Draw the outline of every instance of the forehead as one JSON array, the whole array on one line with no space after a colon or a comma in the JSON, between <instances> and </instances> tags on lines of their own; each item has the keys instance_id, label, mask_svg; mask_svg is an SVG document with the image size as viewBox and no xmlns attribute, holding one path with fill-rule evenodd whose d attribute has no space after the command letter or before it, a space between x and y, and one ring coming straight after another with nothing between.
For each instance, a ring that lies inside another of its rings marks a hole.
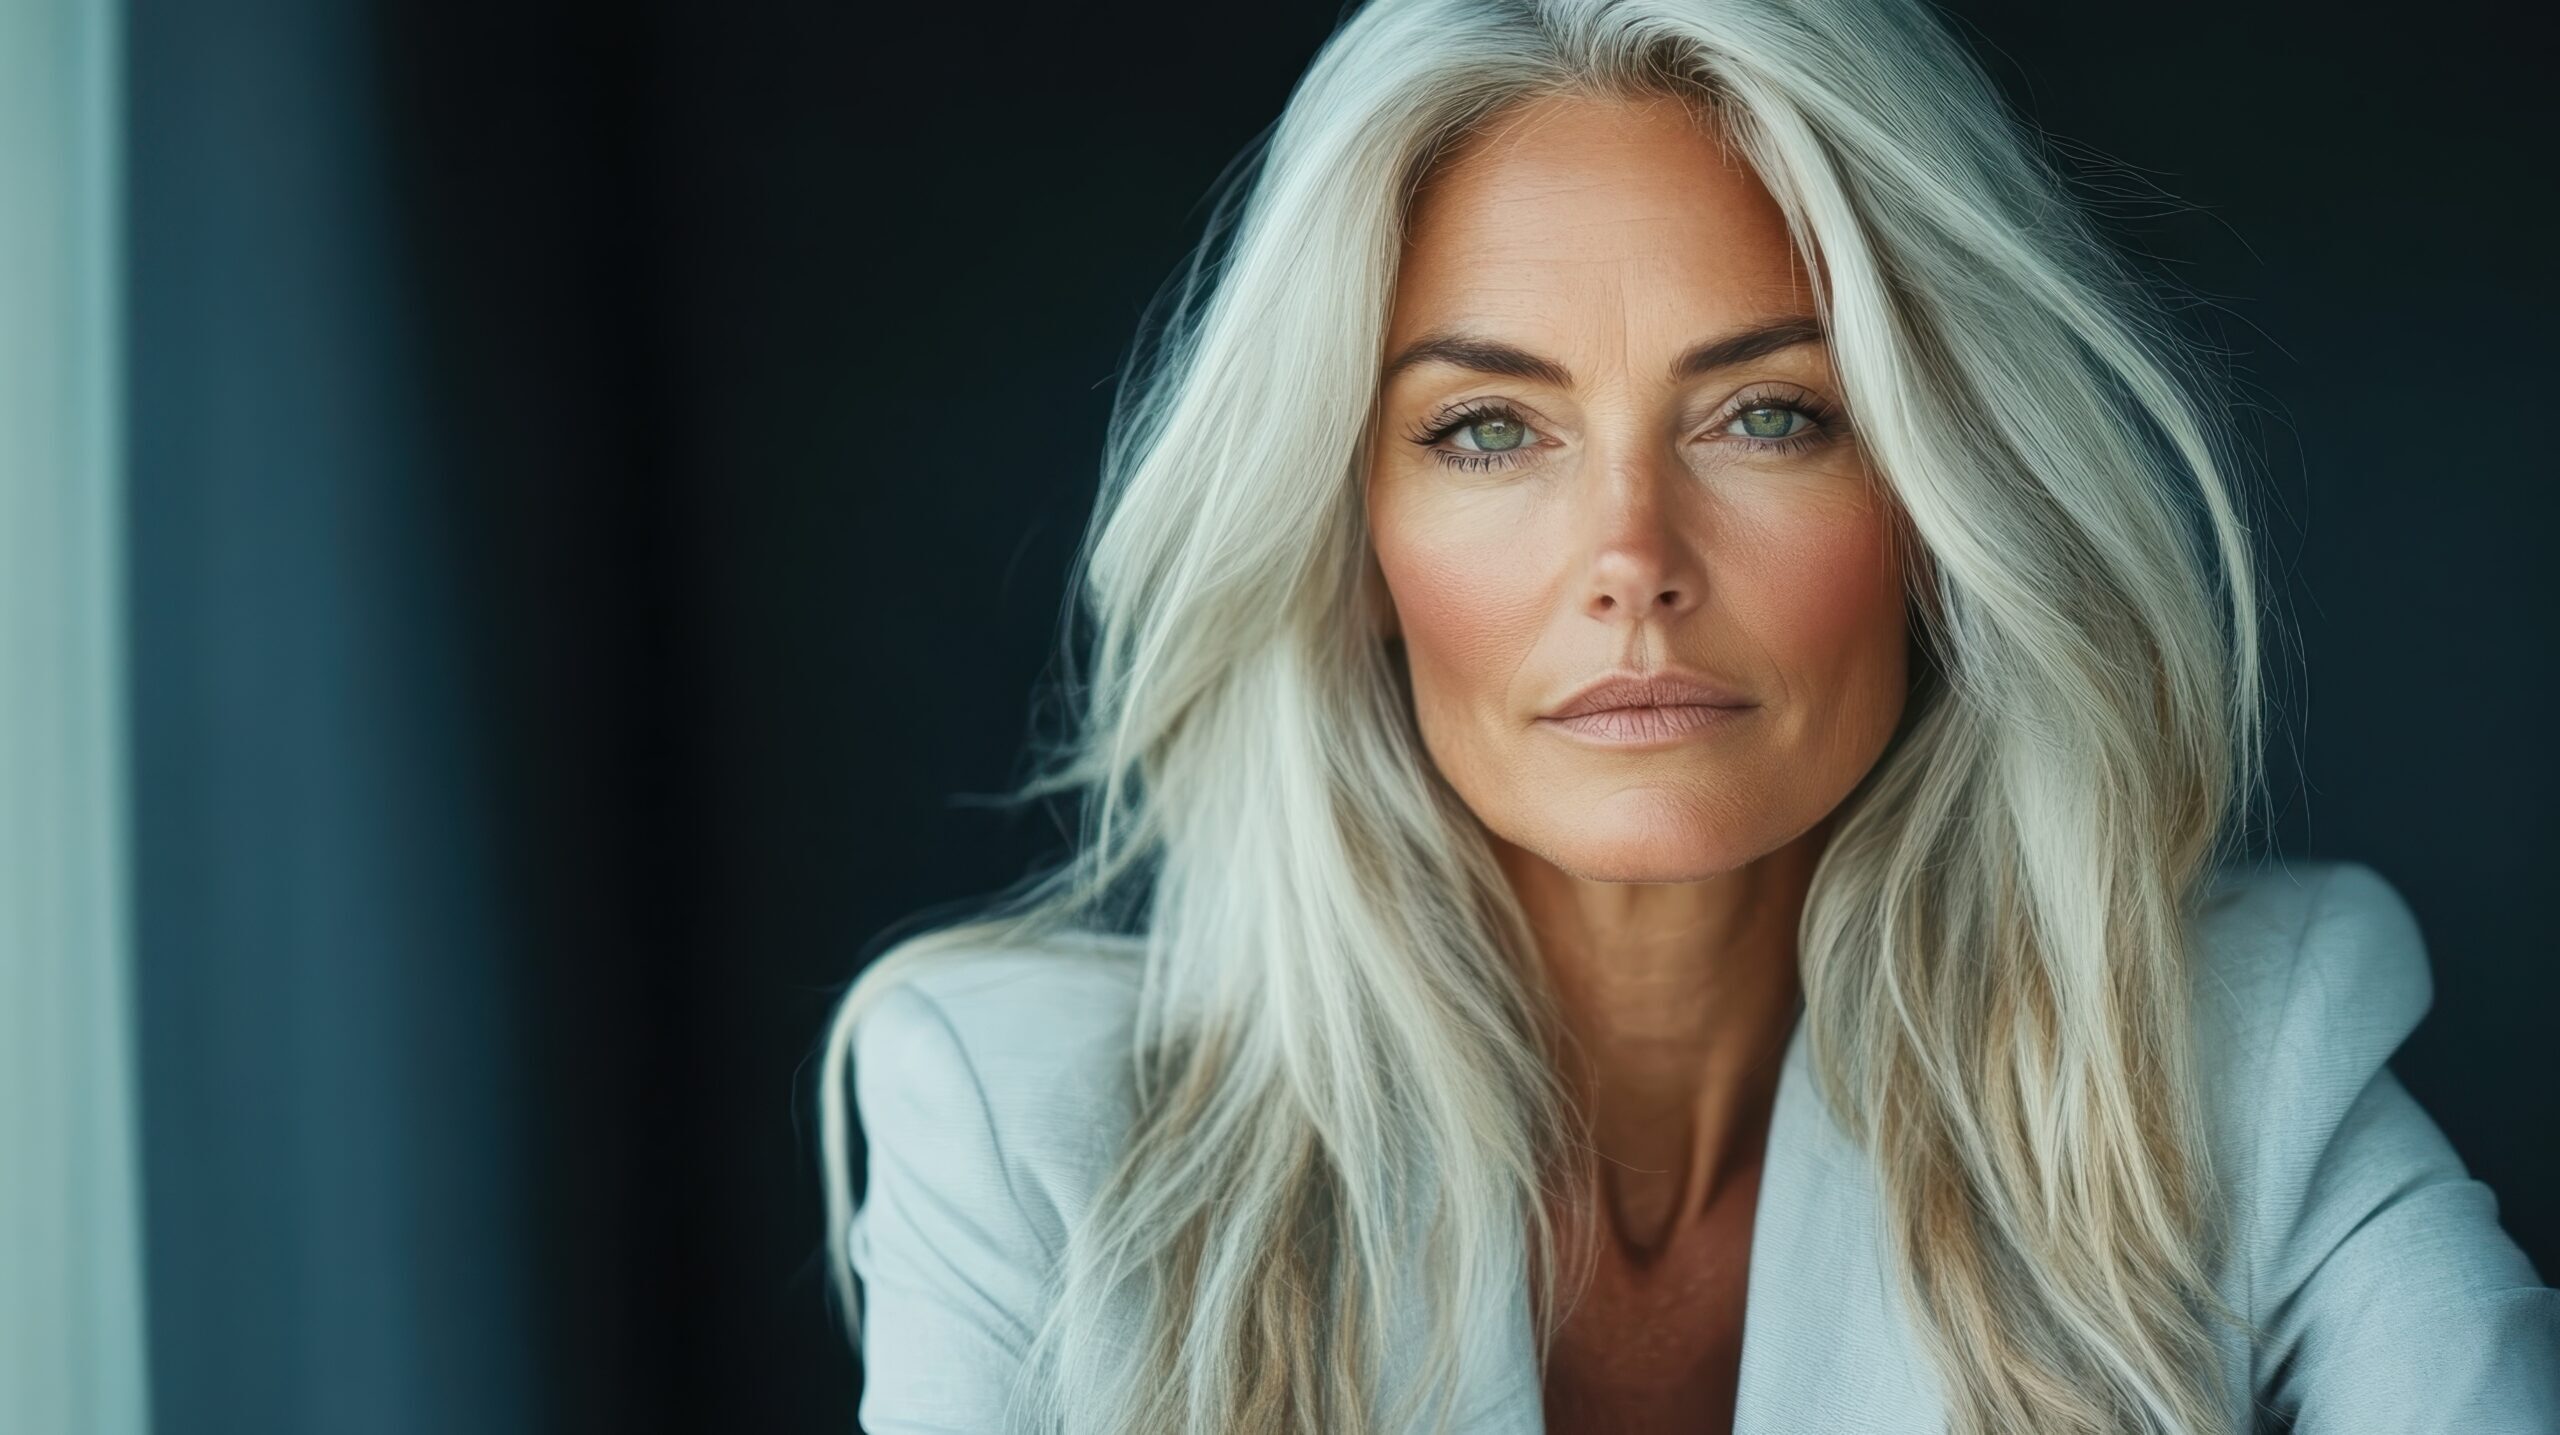
<instances>
[{"instance_id":1,"label":"forehead","mask_svg":"<svg viewBox=\"0 0 2560 1435\"><path fill-rule=\"evenodd\" d=\"M1607 315L1612 327L1658 328L1675 345L1738 318L1810 309L1809 279L1791 244L1782 210L1744 160L1677 102L1573 98L1536 101L1492 122L1433 168L1409 209L1390 332L1397 339L1459 320L1569 336L1573 315Z\"/></svg>"}]
</instances>

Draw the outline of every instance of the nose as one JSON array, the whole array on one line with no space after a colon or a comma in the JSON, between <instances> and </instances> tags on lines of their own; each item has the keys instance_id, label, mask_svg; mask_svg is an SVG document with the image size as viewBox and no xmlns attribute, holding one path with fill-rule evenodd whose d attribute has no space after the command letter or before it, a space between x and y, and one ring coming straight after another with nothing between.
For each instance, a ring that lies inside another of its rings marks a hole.
<instances>
[{"instance_id":1,"label":"nose","mask_svg":"<svg viewBox=\"0 0 2560 1435\"><path fill-rule=\"evenodd\" d=\"M1589 505L1583 611L1598 621L1631 623L1666 620L1687 612L1702 602L1703 571L1681 528L1681 489L1696 479L1668 455L1632 452L1604 466L1584 501Z\"/></svg>"}]
</instances>

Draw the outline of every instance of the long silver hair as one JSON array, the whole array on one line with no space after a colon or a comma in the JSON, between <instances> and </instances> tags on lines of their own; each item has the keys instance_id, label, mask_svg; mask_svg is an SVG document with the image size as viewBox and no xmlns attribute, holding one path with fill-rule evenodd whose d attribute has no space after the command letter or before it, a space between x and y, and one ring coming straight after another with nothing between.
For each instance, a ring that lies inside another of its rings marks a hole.
<instances>
[{"instance_id":1,"label":"long silver hair","mask_svg":"<svg viewBox=\"0 0 2560 1435\"><path fill-rule=\"evenodd\" d=\"M1549 1208L1581 1197L1590 1148L1556 1078L1557 1013L1521 912L1476 822L1423 752L1400 664L1378 637L1361 481L1408 198L1435 160L1519 103L1553 96L1680 97L1741 148L1822 277L1816 296L1848 407L1919 553L1908 595L1924 658L1903 727L1838 812L1800 921L1808 1048L1825 1096L1875 1161L1907 1291L1961 1432L2221 1432L2230 1426L2211 1368L2216 1212L2186 1022L2190 904L2232 847L2262 780L2261 614L2222 373L2102 234L2045 147L1922 0L1370 0L1339 26L1215 209L1197 255L1144 324L1115 407L1098 506L1076 568L1092 663L1064 683L1077 719L1018 797L1082 799L1076 854L983 917L901 941L851 983L829 1033L819 1095L834 1277L853 1324L846 1072L852 1026L884 987L951 953L1094 927L1143 936L1133 1067L1137 1124L1070 1241L1024 1378L1048 1428L1071 1432L1354 1432L1445 1429L1465 1313L1505 1299L1525 1259L1551 1333L1585 1269ZM1392 1275L1415 1272L1430 1318L1406 1337ZM1136 1310L1136 1348L1076 1337ZM1382 1389L1389 1339L1419 1373L1404 1390Z\"/></svg>"}]
</instances>

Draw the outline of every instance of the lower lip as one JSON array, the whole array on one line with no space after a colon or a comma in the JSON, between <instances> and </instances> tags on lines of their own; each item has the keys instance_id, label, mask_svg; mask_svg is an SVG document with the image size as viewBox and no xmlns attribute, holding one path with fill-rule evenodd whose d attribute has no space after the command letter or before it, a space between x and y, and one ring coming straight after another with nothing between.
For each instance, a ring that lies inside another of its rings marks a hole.
<instances>
[{"instance_id":1,"label":"lower lip","mask_svg":"<svg viewBox=\"0 0 2560 1435\"><path fill-rule=\"evenodd\" d=\"M1645 746L1671 743L1692 734L1726 726L1755 710L1752 706L1677 705L1610 709L1564 718L1541 718L1542 722L1590 741L1615 746Z\"/></svg>"}]
</instances>

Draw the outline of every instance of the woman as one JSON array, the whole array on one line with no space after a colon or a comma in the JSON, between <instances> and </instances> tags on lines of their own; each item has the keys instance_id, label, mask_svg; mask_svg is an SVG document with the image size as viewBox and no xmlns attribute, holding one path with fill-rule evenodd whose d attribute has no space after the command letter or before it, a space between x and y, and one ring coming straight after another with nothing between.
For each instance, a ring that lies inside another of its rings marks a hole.
<instances>
[{"instance_id":1,"label":"woman","mask_svg":"<svg viewBox=\"0 0 2560 1435\"><path fill-rule=\"evenodd\" d=\"M852 984L830 1036L821 1095L835 1273L866 1362L869 1431L2247 1431L2261 1417L2311 1432L2560 1429L2560 1311L2441 1135L2384 1065L2429 1002L2424 946L2396 891L2358 863L2258 868L2234 855L2260 771L2259 598L2215 390L2039 164L1980 72L1918 4L1886 0L1374 0L1318 56L1123 392L1080 579L1096 628L1081 731L1030 794L1088 795L1078 857L988 918L901 942ZM856 1114L870 1153L859 1206L847 1157Z\"/></svg>"}]
</instances>

